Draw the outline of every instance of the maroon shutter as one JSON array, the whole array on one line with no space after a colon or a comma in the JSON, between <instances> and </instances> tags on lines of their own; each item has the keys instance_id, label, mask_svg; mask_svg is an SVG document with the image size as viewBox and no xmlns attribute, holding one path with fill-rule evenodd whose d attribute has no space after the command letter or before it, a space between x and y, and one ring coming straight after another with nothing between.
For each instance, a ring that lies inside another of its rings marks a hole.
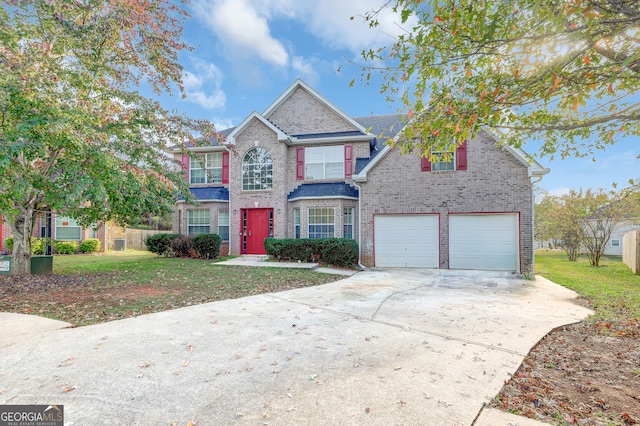
<instances>
[{"instance_id":1,"label":"maroon shutter","mask_svg":"<svg viewBox=\"0 0 640 426\"><path fill-rule=\"evenodd\" d=\"M222 183L224 184L228 184L229 182L229 152L223 152L222 155Z\"/></svg>"},{"instance_id":2,"label":"maroon shutter","mask_svg":"<svg viewBox=\"0 0 640 426\"><path fill-rule=\"evenodd\" d=\"M190 182L189 172L190 170L190 159L188 155L184 154L183 154L181 159L182 165L182 170L185 175L185 178L188 183Z\"/></svg>"},{"instance_id":3,"label":"maroon shutter","mask_svg":"<svg viewBox=\"0 0 640 426\"><path fill-rule=\"evenodd\" d=\"M467 141L464 141L462 144L457 147L456 152L456 169L459 170L467 170Z\"/></svg>"},{"instance_id":4,"label":"maroon shutter","mask_svg":"<svg viewBox=\"0 0 640 426\"><path fill-rule=\"evenodd\" d=\"M345 174L345 178L349 178L352 176L353 170L353 146L351 145L345 145L344 150L344 156Z\"/></svg>"},{"instance_id":5,"label":"maroon shutter","mask_svg":"<svg viewBox=\"0 0 640 426\"><path fill-rule=\"evenodd\" d=\"M299 180L304 180L305 175L304 154L304 147L297 147L296 150L296 179Z\"/></svg>"},{"instance_id":6,"label":"maroon shutter","mask_svg":"<svg viewBox=\"0 0 640 426\"><path fill-rule=\"evenodd\" d=\"M432 170L431 166L431 162L429 157L422 157L421 160L421 171L430 171Z\"/></svg>"}]
</instances>

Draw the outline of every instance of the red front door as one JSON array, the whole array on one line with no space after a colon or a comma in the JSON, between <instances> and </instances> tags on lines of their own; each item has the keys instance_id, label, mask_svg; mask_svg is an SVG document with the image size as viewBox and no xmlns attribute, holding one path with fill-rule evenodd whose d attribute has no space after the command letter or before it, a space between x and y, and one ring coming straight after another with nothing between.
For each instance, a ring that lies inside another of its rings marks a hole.
<instances>
[{"instance_id":1,"label":"red front door","mask_svg":"<svg viewBox=\"0 0 640 426\"><path fill-rule=\"evenodd\" d=\"M273 225L273 209L243 209L241 214L242 240L241 242L243 254L266 254L264 246L264 240L272 235Z\"/></svg>"}]
</instances>

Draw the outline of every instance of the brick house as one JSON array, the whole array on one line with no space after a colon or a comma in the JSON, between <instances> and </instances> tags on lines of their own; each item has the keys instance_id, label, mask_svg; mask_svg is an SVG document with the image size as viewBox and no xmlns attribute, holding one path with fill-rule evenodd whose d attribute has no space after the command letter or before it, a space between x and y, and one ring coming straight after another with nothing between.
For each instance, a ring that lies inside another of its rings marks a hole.
<instances>
[{"instance_id":1,"label":"brick house","mask_svg":"<svg viewBox=\"0 0 640 426\"><path fill-rule=\"evenodd\" d=\"M183 234L218 233L224 241L223 251L235 255L264 253L263 238L311 238L334 237L354 238L359 242L361 263L366 266L477 269L530 272L533 264L533 181L549 172L534 161L530 162L521 150L497 147L495 137L485 132L433 164L417 155L403 154L384 145L384 141L397 136L403 125L401 115L350 117L302 80L297 80L262 113L253 112L236 127L222 131L227 139L192 147L190 157L174 152L176 159L181 160L192 193L199 201L197 207L178 200L174 214L174 232Z\"/></svg>"},{"instance_id":2,"label":"brick house","mask_svg":"<svg viewBox=\"0 0 640 426\"><path fill-rule=\"evenodd\" d=\"M35 237L50 237L58 241L75 241L79 243L83 240L90 238L97 238L101 243L100 251L103 252L108 248L112 248L114 238L122 237L123 233L122 228L114 224L107 224L101 223L94 227L83 227L74 219L53 212L51 216L51 227L50 236L47 230L47 222L44 216L36 218L32 236ZM7 251L6 244L6 239L12 235L9 225L5 222L0 214L0 253Z\"/></svg>"}]
</instances>

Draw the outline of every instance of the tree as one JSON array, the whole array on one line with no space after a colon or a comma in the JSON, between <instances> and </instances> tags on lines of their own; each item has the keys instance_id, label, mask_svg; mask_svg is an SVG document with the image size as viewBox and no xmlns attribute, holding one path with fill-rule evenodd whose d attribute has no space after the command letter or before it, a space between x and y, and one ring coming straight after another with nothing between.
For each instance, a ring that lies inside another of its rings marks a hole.
<instances>
[{"instance_id":1,"label":"tree","mask_svg":"<svg viewBox=\"0 0 640 426\"><path fill-rule=\"evenodd\" d=\"M381 90L390 101L399 100L408 112L408 125L401 140L396 143L404 152L417 148L427 153L432 147L441 152L452 142L459 143L472 138L483 128L499 130L507 135L502 142L519 147L525 140L541 140L539 155L587 156L628 135L640 135L640 103L635 95L640 88L640 3L636 0L483 0L390 0L384 6L400 14L405 33L393 40L389 46L363 51L363 80L369 82L373 73L380 72L383 78ZM373 28L377 25L378 9L363 15Z\"/></svg>"},{"instance_id":2,"label":"tree","mask_svg":"<svg viewBox=\"0 0 640 426\"><path fill-rule=\"evenodd\" d=\"M536 205L536 212L540 212L541 218L536 218L536 227L542 222L544 227L541 233L546 238L550 238L556 240L557 245L561 247L567 255L569 261L576 261L580 250L580 235L578 213L579 210L576 205L578 198L574 190L569 194L561 196L552 196L548 194L544 194L542 198Z\"/></svg>"},{"instance_id":3,"label":"tree","mask_svg":"<svg viewBox=\"0 0 640 426\"><path fill-rule=\"evenodd\" d=\"M579 253L583 248L592 266L598 266L613 232L622 221L636 219L640 214L640 202L637 189L632 186L619 191L606 191L602 189L572 190L567 194L560 196L551 196L547 194L537 203L540 209L544 206L546 230L546 235L558 238L560 246L564 249L570 261L576 261Z\"/></svg>"},{"instance_id":4,"label":"tree","mask_svg":"<svg viewBox=\"0 0 640 426\"><path fill-rule=\"evenodd\" d=\"M14 237L12 272L21 274L30 272L30 238L37 212L54 210L77 219L85 226L103 220L114 220L123 225L145 213L161 215L171 209L176 192L188 193L183 176L165 153L167 146L184 144L193 131L210 132L210 127L168 113L156 102L140 95L136 90L141 83L148 84L157 95L181 87L182 68L177 61L179 51L189 48L180 39L185 12L171 0L144 1L134 0L22 0L6 2L0 13L0 212L7 219Z\"/></svg>"}]
</instances>

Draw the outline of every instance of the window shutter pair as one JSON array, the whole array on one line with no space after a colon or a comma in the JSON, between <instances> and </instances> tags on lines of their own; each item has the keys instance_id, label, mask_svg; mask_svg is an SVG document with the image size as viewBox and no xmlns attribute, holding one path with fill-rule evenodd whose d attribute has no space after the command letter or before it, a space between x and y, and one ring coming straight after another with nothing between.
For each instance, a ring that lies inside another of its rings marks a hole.
<instances>
[{"instance_id":1,"label":"window shutter pair","mask_svg":"<svg viewBox=\"0 0 640 426\"><path fill-rule=\"evenodd\" d=\"M296 180L304 180L305 176L304 151L305 147L296 147ZM344 162L345 172L344 174L346 178L350 178L353 173L353 145L344 145Z\"/></svg>"},{"instance_id":2,"label":"window shutter pair","mask_svg":"<svg viewBox=\"0 0 640 426\"><path fill-rule=\"evenodd\" d=\"M222 184L229 184L229 152L222 152ZM190 157L183 153L181 163L182 161L182 169L185 176L187 182L190 182L190 175L189 177L190 169Z\"/></svg>"},{"instance_id":3,"label":"window shutter pair","mask_svg":"<svg viewBox=\"0 0 640 426\"><path fill-rule=\"evenodd\" d=\"M456 155L456 170L467 170L467 141L465 141L456 148L455 157ZM426 157L427 158L421 158L421 171L430 171L432 170L430 158Z\"/></svg>"}]
</instances>

